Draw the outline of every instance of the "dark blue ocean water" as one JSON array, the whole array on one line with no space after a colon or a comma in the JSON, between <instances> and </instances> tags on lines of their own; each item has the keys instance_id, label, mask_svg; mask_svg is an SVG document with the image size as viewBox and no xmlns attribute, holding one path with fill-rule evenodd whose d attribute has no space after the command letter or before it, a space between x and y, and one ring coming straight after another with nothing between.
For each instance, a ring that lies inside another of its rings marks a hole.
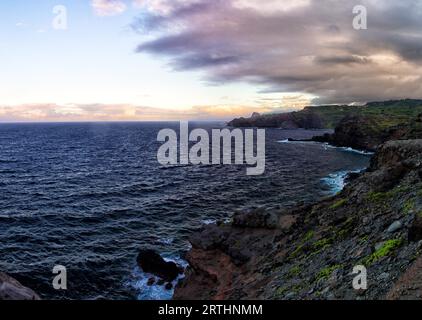
<instances>
[{"instance_id":1,"label":"dark blue ocean water","mask_svg":"<svg viewBox=\"0 0 422 320\"><path fill-rule=\"evenodd\" d=\"M267 129L266 173L261 176L246 176L244 166L191 166L164 168L157 163L156 154L160 145L155 138L161 128L178 128L178 123L80 123L76 124L0 124L0 270L10 273L39 292L44 298L65 299L124 299L171 298L171 293L156 287L145 287L147 277L137 269L135 259L140 248L153 248L167 258L183 262L182 258L189 246L187 237L204 223L227 218L236 210L258 207L277 208L293 205L301 201L314 201L334 191L341 183L342 172L367 167L369 158L360 154L317 144L293 143L281 143L287 138L306 138L323 132L317 131ZM60 292L52 289L52 270L55 264L65 265L68 271L68 290ZM221 122L191 123L191 128L198 127L208 129L225 127Z\"/></svg>"}]
</instances>

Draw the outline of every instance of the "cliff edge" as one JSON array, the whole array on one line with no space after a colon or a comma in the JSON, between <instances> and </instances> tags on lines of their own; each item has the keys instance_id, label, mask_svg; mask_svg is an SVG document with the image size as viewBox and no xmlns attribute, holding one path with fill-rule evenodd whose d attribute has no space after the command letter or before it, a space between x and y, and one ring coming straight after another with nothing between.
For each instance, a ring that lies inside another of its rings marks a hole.
<instances>
[{"instance_id":1,"label":"cliff edge","mask_svg":"<svg viewBox=\"0 0 422 320\"><path fill-rule=\"evenodd\" d=\"M388 141L378 148L367 171L363 173L348 184L342 192L332 198L324 199L316 204L283 211L256 211L239 213L234 216L232 223L209 226L191 237L192 249L186 257L190 265L185 278L176 288L175 299L381 299L420 298L419 293L422 287L410 289L408 279L420 274L422 241L422 139ZM354 277L353 270L358 264L367 267L368 289L358 291L353 288L352 283ZM415 280L416 286L422 283Z\"/></svg>"}]
</instances>

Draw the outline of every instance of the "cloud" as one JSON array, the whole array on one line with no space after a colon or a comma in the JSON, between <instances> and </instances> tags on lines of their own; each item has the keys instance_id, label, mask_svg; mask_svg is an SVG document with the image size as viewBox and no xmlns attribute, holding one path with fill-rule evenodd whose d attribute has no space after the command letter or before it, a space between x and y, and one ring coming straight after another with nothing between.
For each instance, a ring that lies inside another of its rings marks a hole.
<instances>
[{"instance_id":1,"label":"cloud","mask_svg":"<svg viewBox=\"0 0 422 320\"><path fill-rule=\"evenodd\" d=\"M117 15L122 13L126 10L127 6L126 6L125 2L124 2L120 0L91 0L91 4L93 8L95 13L100 16L108 16Z\"/></svg>"},{"instance_id":2,"label":"cloud","mask_svg":"<svg viewBox=\"0 0 422 320\"><path fill-rule=\"evenodd\" d=\"M375 100L422 97L422 2L417 0L400 1L390 0L364 0L359 3L366 6L368 14L368 30L353 30L353 6L357 4L347 0L289 0L283 1L269 0L264 2L256 0L150 0L137 1L146 12L132 26L140 33L146 32L150 36L137 47L137 52L166 57L175 70L201 70L207 80L215 84L223 84L227 82L246 82L265 87L264 92L296 93L314 96L313 103L348 103Z\"/></svg>"},{"instance_id":3,"label":"cloud","mask_svg":"<svg viewBox=\"0 0 422 320\"><path fill-rule=\"evenodd\" d=\"M54 104L25 104L27 105L4 106L0 106L0 122L56 122L79 121L134 121L199 120L229 120L240 115L246 116L251 114L255 111L264 112L268 112L273 109L265 104L261 107L232 105L210 105L196 106L192 108L184 110L173 110L123 104L68 104L64 105Z\"/></svg>"}]
</instances>

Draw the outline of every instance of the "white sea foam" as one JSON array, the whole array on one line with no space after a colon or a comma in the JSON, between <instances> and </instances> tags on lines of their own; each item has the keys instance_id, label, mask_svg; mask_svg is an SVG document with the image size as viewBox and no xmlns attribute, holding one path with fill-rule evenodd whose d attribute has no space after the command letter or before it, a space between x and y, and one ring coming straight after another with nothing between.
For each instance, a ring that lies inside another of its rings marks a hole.
<instances>
[{"instance_id":1,"label":"white sea foam","mask_svg":"<svg viewBox=\"0 0 422 320\"><path fill-rule=\"evenodd\" d=\"M345 171L341 171L329 174L327 177L321 179L321 182L329 186L329 193L334 195L342 191L344 188L346 184L346 179L349 173L358 173L365 169L357 169L359 170Z\"/></svg>"},{"instance_id":2,"label":"white sea foam","mask_svg":"<svg viewBox=\"0 0 422 320\"><path fill-rule=\"evenodd\" d=\"M326 146L326 148L336 149L343 150L343 151L357 153L362 155L366 155L371 156L369 155L374 155L374 152L365 151L361 150L354 149L350 147L339 147L333 146L327 143L324 143L324 146Z\"/></svg>"},{"instance_id":3,"label":"white sea foam","mask_svg":"<svg viewBox=\"0 0 422 320\"><path fill-rule=\"evenodd\" d=\"M174 294L174 287L177 285L178 281L184 278L184 275L181 275L176 279L172 282L173 287L171 290L167 290L164 285L159 285L156 283L150 287L148 284L149 279L153 277L156 278L154 275L147 273L143 272L139 267L135 267L132 273L132 279L127 282L128 286L134 289L138 292L137 300L171 300ZM189 264L184 260L178 257L172 257L168 258L164 258L164 260L174 262L185 269Z\"/></svg>"},{"instance_id":4,"label":"white sea foam","mask_svg":"<svg viewBox=\"0 0 422 320\"><path fill-rule=\"evenodd\" d=\"M159 242L163 244L169 245L173 243L174 239L173 237L168 237L170 238L163 238L159 239L158 243Z\"/></svg>"},{"instance_id":5,"label":"white sea foam","mask_svg":"<svg viewBox=\"0 0 422 320\"><path fill-rule=\"evenodd\" d=\"M217 222L215 219L204 219L206 220L201 220L201 223L205 225L209 225L214 224Z\"/></svg>"},{"instance_id":6,"label":"white sea foam","mask_svg":"<svg viewBox=\"0 0 422 320\"><path fill-rule=\"evenodd\" d=\"M374 155L374 152L365 151L361 150L354 149L350 147L338 147L331 145L328 143L322 143L314 141L290 141L291 140L287 139L278 141L279 143L283 143L308 144L321 144L324 148L325 150L330 149L336 149L341 150L347 152L357 153L363 155L367 155L369 156Z\"/></svg>"}]
</instances>

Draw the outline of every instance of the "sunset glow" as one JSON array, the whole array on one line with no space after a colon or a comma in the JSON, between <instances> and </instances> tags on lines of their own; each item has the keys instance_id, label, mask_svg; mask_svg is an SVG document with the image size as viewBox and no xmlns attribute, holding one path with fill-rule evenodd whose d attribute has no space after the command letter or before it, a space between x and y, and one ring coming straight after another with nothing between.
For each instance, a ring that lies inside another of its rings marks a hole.
<instances>
[{"instance_id":1,"label":"sunset glow","mask_svg":"<svg viewBox=\"0 0 422 320\"><path fill-rule=\"evenodd\" d=\"M57 3L51 0L33 2L18 0L0 3L0 10L9 14L1 19L1 34L0 55L2 62L0 121L176 120L181 119L229 119L236 116L246 116L253 112L276 112L294 110L313 104L336 104L361 103L376 99L418 98L422 95L420 58L421 20L417 18L422 10L422 4L417 1L399 2L367 0L362 2L368 7L369 30L353 30L353 4L348 1L277 1L233 0L113 0L63 1L61 5L66 9L67 27L61 30L55 29L53 22L57 15L54 9Z\"/></svg>"}]
</instances>

